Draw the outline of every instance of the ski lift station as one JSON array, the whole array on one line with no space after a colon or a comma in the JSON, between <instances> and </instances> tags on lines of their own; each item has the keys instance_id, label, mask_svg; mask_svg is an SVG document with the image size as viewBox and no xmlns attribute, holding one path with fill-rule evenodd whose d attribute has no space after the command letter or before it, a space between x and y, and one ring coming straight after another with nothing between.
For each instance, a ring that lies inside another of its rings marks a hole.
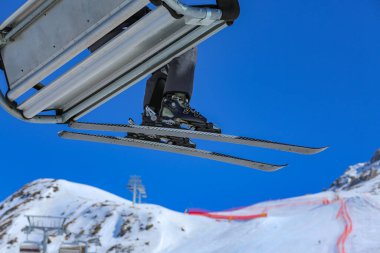
<instances>
[{"instance_id":1,"label":"ski lift station","mask_svg":"<svg viewBox=\"0 0 380 253\"><path fill-rule=\"evenodd\" d=\"M60 124L77 120L146 77L150 73L162 67L170 61L229 25L239 16L239 7L238 0L217 0L217 5L193 6L186 5L177 0L77 0L73 1L59 0L28 0L24 5L0 25L0 45L1 67L7 78L7 90L0 93L0 105L12 115L26 122ZM63 74L59 76L56 71L79 55L146 6L150 7L152 11L130 27L126 27L123 32ZM45 80L52 76L54 80L48 84Z\"/></svg>"}]
</instances>

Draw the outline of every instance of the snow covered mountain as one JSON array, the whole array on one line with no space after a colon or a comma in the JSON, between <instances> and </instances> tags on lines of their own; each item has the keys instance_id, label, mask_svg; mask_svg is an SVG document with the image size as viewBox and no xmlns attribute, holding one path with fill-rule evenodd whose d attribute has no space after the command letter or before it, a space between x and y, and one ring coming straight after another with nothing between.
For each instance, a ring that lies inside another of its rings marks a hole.
<instances>
[{"instance_id":1,"label":"snow covered mountain","mask_svg":"<svg viewBox=\"0 0 380 253\"><path fill-rule=\"evenodd\" d=\"M20 244L28 238L22 231L28 224L25 215L42 215L67 217L64 227L67 233L63 235L53 234L49 237L48 253L58 253L60 245L78 240L86 241L90 238L99 237L101 245L96 252L105 253L127 252L182 253L238 253L250 253L254 252L267 253L278 252L297 253L302 252L317 253L332 252L373 253L380 252L379 232L380 228L380 150L370 162L353 165L338 179L334 182L328 191L289 199L265 202L240 209L226 212L208 214L211 218L174 212L159 206L145 204L132 207L129 201L92 187L59 180L44 179L35 181L25 186L0 204L0 252L14 253L19 252ZM31 233L28 240L33 241L42 241L42 234ZM260 218L243 221L236 221L237 217L255 217L259 214ZM193 214L200 214L196 212L189 212ZM215 216L221 217L215 220Z\"/></svg>"}]
</instances>

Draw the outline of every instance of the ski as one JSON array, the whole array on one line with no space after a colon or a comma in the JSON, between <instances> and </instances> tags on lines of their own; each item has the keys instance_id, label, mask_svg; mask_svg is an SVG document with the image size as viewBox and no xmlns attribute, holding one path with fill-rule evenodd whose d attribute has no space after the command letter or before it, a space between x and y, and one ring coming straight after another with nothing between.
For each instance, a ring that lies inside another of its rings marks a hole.
<instances>
[{"instance_id":1,"label":"ski","mask_svg":"<svg viewBox=\"0 0 380 253\"><path fill-rule=\"evenodd\" d=\"M144 126L136 125L131 119L128 124L114 124L92 123L71 122L69 125L72 129L118 132L152 135L169 136L187 138L192 138L213 141L251 146L276 150L307 155L317 154L327 149L327 147L315 148L288 144L246 137L214 133L195 131L183 129L160 127Z\"/></svg>"},{"instance_id":2,"label":"ski","mask_svg":"<svg viewBox=\"0 0 380 253\"><path fill-rule=\"evenodd\" d=\"M246 159L209 151L192 148L185 147L150 141L135 139L126 137L124 138L120 137L100 135L63 131L59 133L60 137L65 139L87 141L101 143L111 144L156 150L191 156L203 158L242 166L267 172L271 172L276 171L283 168L288 165L277 165L259 162L254 161Z\"/></svg>"}]
</instances>

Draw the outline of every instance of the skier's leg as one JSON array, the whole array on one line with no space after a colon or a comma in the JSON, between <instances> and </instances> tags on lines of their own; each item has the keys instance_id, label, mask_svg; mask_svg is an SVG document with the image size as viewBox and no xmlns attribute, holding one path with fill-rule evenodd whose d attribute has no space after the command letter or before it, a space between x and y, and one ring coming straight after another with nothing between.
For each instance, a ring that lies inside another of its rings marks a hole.
<instances>
[{"instance_id":1,"label":"skier's leg","mask_svg":"<svg viewBox=\"0 0 380 253\"><path fill-rule=\"evenodd\" d=\"M167 67L165 67L153 73L151 77L147 80L144 98L144 110L147 106L151 107L157 114L160 111L161 107L161 103L163 96L166 82L167 78Z\"/></svg>"},{"instance_id":2,"label":"skier's leg","mask_svg":"<svg viewBox=\"0 0 380 253\"><path fill-rule=\"evenodd\" d=\"M144 99L144 109L148 106L158 113L161 108L161 102L163 98L164 94L184 93L189 99L191 96L193 91L193 87L195 67L197 55L197 51L195 48L190 50L182 55L172 60L168 65L161 69L153 73L151 77L147 81Z\"/></svg>"},{"instance_id":3,"label":"skier's leg","mask_svg":"<svg viewBox=\"0 0 380 253\"><path fill-rule=\"evenodd\" d=\"M190 99L192 95L193 91L193 87L195 70L197 58L197 48L194 48L180 56L172 60L168 65L169 70L164 92L165 94L172 93L170 94L178 93L182 93L186 94L187 98Z\"/></svg>"},{"instance_id":4,"label":"skier's leg","mask_svg":"<svg viewBox=\"0 0 380 253\"><path fill-rule=\"evenodd\" d=\"M168 65L168 75L165 86L164 95L161 106L160 117L162 121L178 127L182 124L190 125L193 129L201 131L217 132L221 132L220 128L215 127L212 123L208 123L207 119L197 111L190 107L189 102L191 98L193 91L194 76L197 57L197 49L193 48L184 54L172 60Z\"/></svg>"},{"instance_id":5,"label":"skier's leg","mask_svg":"<svg viewBox=\"0 0 380 253\"><path fill-rule=\"evenodd\" d=\"M166 66L161 69L153 73L151 77L147 81L144 99L144 111L142 115L142 125L147 126L162 126L158 121L158 115L161 108L161 104L164 96L164 91L166 83L168 72L168 66ZM167 136L149 136L142 134L133 134L129 133L127 137L132 138L158 142L169 143L176 145L194 148L196 147L194 143L191 142L189 138L183 138Z\"/></svg>"}]
</instances>

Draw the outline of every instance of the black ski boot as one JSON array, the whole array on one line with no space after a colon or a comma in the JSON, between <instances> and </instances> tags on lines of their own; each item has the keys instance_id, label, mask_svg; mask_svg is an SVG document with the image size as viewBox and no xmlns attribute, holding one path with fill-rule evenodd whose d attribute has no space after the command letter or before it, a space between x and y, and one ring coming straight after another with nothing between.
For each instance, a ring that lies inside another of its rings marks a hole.
<instances>
[{"instance_id":1,"label":"black ski boot","mask_svg":"<svg viewBox=\"0 0 380 253\"><path fill-rule=\"evenodd\" d=\"M191 130L197 131L217 133L221 133L221 129L217 127L212 123L208 122L206 118L194 109L190 107L188 98L185 94L181 93L177 93L173 94L169 94L164 97L162 103L160 113L159 121L167 127L184 128Z\"/></svg>"},{"instance_id":2,"label":"black ski boot","mask_svg":"<svg viewBox=\"0 0 380 253\"><path fill-rule=\"evenodd\" d=\"M196 148L196 144L192 142L189 138L185 138L169 136L146 135L144 134L129 133L128 136L130 138L138 139L142 140L151 141L168 144L187 147L192 148ZM147 106L146 105L144 112L142 116L142 126L163 127L169 127L167 126L162 124L162 123L158 121L158 117L156 113L154 108ZM133 120L132 123L133 125Z\"/></svg>"}]
</instances>

